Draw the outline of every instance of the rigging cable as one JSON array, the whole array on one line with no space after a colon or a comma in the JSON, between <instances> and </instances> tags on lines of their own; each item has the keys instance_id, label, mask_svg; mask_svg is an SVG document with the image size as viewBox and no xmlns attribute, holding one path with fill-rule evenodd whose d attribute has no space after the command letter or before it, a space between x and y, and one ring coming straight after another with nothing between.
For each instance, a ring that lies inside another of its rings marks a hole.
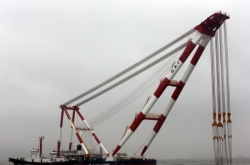
<instances>
[{"instance_id":1,"label":"rigging cable","mask_svg":"<svg viewBox=\"0 0 250 165\"><path fill-rule=\"evenodd\" d=\"M226 25L224 21L224 29L220 28L217 32L215 38L215 44L216 50L214 55L214 44L212 39L211 42L210 48L211 54L211 71L213 103L213 131L214 153L215 161L216 165L227 164L232 165L232 141L231 118L230 99L229 76L228 57L227 34ZM218 111L217 122L216 119L216 114ZM220 122L223 116L223 124ZM214 64L216 60L216 70ZM216 88L214 87L216 82ZM216 73L216 78L215 75L215 71ZM217 129L216 127L217 124Z\"/></svg>"},{"instance_id":2,"label":"rigging cable","mask_svg":"<svg viewBox=\"0 0 250 165\"><path fill-rule=\"evenodd\" d=\"M173 55L172 58L161 66L156 73L153 74L150 79L148 79L141 84L138 85L135 89L122 99L118 102L94 118L90 120L90 124L93 126L94 126L104 121L110 117L117 113L126 107L131 103L134 101L143 93L153 85L155 81L157 81L164 73L165 75L166 70L165 68L169 69L170 67L170 65L168 64L167 66L167 63L170 63L177 59L177 53L174 57ZM159 74L156 74L157 73Z\"/></svg>"},{"instance_id":3,"label":"rigging cable","mask_svg":"<svg viewBox=\"0 0 250 165\"><path fill-rule=\"evenodd\" d=\"M88 130L86 134L89 140L89 143L92 149L92 151L96 150L96 146L93 141L93 137L91 133L90 134L90 130L89 132Z\"/></svg>"},{"instance_id":4,"label":"rigging cable","mask_svg":"<svg viewBox=\"0 0 250 165\"><path fill-rule=\"evenodd\" d=\"M94 87L80 95L74 98L63 104L64 105L68 105L85 96L96 90L112 81L126 73L140 65L148 60L152 58L163 51L175 44L186 37L191 34L196 30L194 29L192 29L190 30L174 40L168 44L164 46L158 50L151 54L145 58L138 62L126 69L112 77L98 85Z\"/></svg>"},{"instance_id":5,"label":"rigging cable","mask_svg":"<svg viewBox=\"0 0 250 165\"><path fill-rule=\"evenodd\" d=\"M220 72L220 64L219 66L220 58L220 53L219 49L220 49L218 33L220 31L217 31L215 37L216 56L216 68L217 82L216 80L217 86L217 99L218 117L218 123L217 127L218 131L218 141L217 145L218 155L219 164L223 164L222 161L222 144L223 144L222 140L223 136L222 137L223 131L223 124L221 122L221 94L220 96L221 89Z\"/></svg>"},{"instance_id":6,"label":"rigging cable","mask_svg":"<svg viewBox=\"0 0 250 165\"><path fill-rule=\"evenodd\" d=\"M224 66L225 68L224 62L223 45L222 32L222 28L220 28L219 31L220 47L220 56L221 76L221 86L222 92L221 90L222 96L221 98L222 100L223 121L223 146L222 150L223 152L222 156L224 161L225 159L226 163L227 164L228 164L228 160L227 145L227 132L226 128L227 128L226 118L225 114L226 116L225 99L225 90L224 90L226 85L224 81Z\"/></svg>"},{"instance_id":7,"label":"rigging cable","mask_svg":"<svg viewBox=\"0 0 250 165\"><path fill-rule=\"evenodd\" d=\"M231 118L231 114L230 99L230 89L229 74L229 70L228 55L228 51L227 34L227 30L226 21L225 21L223 26L224 28L224 46L225 56L226 74L225 72L226 78L226 85L227 107L227 123L228 139L228 145L229 159L229 163L232 165L232 128L231 126L232 122L230 116Z\"/></svg>"},{"instance_id":8,"label":"rigging cable","mask_svg":"<svg viewBox=\"0 0 250 165\"><path fill-rule=\"evenodd\" d=\"M143 143L134 154L135 155L137 154L135 153L139 153L138 152L144 145L149 138L148 136L145 141Z\"/></svg>"},{"instance_id":9,"label":"rigging cable","mask_svg":"<svg viewBox=\"0 0 250 165\"><path fill-rule=\"evenodd\" d=\"M181 49L177 48L178 52L177 52L168 60L159 67L151 77L146 80L131 92L126 96L115 104L90 120L88 121L92 128L93 126L97 125L106 120L120 111L126 107L132 102L134 101L151 86L152 86L155 81L156 81L165 74L166 70L170 68L173 62L174 61L178 59L178 55L180 51L183 51L183 49ZM189 37L190 38L192 38L193 35ZM163 57L159 59L165 59ZM160 61L158 58L158 60L155 61ZM169 54L172 52L168 53Z\"/></svg>"},{"instance_id":10,"label":"rigging cable","mask_svg":"<svg viewBox=\"0 0 250 165\"><path fill-rule=\"evenodd\" d=\"M188 42L186 42L175 49L166 54L160 58L154 61L146 66L142 68L130 75L119 81L103 90L88 98L84 100L79 103L78 103L74 106L78 107L87 102L97 97L106 92L123 83L127 81L137 75L153 66L160 62L166 58L177 52L186 46Z\"/></svg>"},{"instance_id":11,"label":"rigging cable","mask_svg":"<svg viewBox=\"0 0 250 165\"><path fill-rule=\"evenodd\" d=\"M214 156L216 164L216 165L220 164L218 163L217 150L218 134L217 124L216 119L216 103L215 86L215 76L214 59L214 44L213 40L214 40L212 37L210 44L210 52L211 68L211 75L212 91L212 95L213 111L213 115L212 132L213 140Z\"/></svg>"},{"instance_id":12,"label":"rigging cable","mask_svg":"<svg viewBox=\"0 0 250 165\"><path fill-rule=\"evenodd\" d=\"M169 60L164 63L157 69L154 74L148 77L150 77L141 84L126 96L115 104L98 115L89 121L89 123L92 127L104 121L110 117L117 113L126 107L130 103L134 101L151 86L152 86L155 81L156 81L165 74L166 70L166 68L169 69L173 62L173 61L177 60L178 56L178 53L182 50L178 50L180 51L174 54Z\"/></svg>"}]
</instances>

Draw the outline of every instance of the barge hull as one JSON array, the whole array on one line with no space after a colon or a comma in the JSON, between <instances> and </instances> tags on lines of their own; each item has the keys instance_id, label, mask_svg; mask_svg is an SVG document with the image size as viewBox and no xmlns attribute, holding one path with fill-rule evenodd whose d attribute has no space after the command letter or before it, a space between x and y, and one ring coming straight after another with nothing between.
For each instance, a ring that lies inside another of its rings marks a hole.
<instances>
[{"instance_id":1,"label":"barge hull","mask_svg":"<svg viewBox=\"0 0 250 165\"><path fill-rule=\"evenodd\" d=\"M110 161L97 160L95 161L74 161L56 162L50 162L52 163L44 162L30 162L19 160L20 159L9 158L9 162L15 163L13 164L16 165L25 165L29 164L34 165L156 165L156 160L150 160L152 159L144 160L140 159L128 160Z\"/></svg>"}]
</instances>

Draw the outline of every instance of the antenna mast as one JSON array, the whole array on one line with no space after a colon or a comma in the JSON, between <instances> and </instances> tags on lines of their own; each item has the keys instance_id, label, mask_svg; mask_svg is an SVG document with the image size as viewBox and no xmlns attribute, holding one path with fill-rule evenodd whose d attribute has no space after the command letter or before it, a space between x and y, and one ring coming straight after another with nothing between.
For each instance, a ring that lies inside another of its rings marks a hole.
<instances>
[{"instance_id":1,"label":"antenna mast","mask_svg":"<svg viewBox=\"0 0 250 165\"><path fill-rule=\"evenodd\" d=\"M42 142L44 138L44 136L40 136L42 137L39 137L39 143L40 153L40 157L42 154Z\"/></svg>"}]
</instances>

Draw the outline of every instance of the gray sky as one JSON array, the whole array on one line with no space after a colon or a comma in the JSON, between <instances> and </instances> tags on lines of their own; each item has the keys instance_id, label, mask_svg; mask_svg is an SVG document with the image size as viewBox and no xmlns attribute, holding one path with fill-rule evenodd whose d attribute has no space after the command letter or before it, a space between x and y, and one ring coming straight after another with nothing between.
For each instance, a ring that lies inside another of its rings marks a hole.
<instances>
[{"instance_id":1,"label":"gray sky","mask_svg":"<svg viewBox=\"0 0 250 165\"><path fill-rule=\"evenodd\" d=\"M0 20L0 58L0 92L0 114L0 160L6 160L11 157L27 156L32 148L38 146L38 137L44 134L44 155L48 155L51 150L56 148L56 143L59 138L59 130L60 110L58 106L98 84L133 64L197 25L216 11L220 10L229 13L231 17L227 22L228 34L232 116L233 126L233 157L239 156L248 157L250 148L249 113L250 77L248 71L250 58L247 54L250 50L247 44L250 36L249 27L249 14L250 1L235 1L211 0L207 2L191 0L187 1L136 1L14 1L1 1ZM212 112L209 47L207 48L190 78L185 88L157 136L146 153L145 157L164 158L213 158L212 137ZM139 112L147 97L152 95L158 83L136 102L109 120L95 127L95 132L106 147L110 153L117 145L127 125L131 124L135 113ZM153 70L151 70L116 89L82 106L81 110L87 121L113 104L144 79ZM154 121L145 121L137 130L120 151L133 155L150 134L154 125ZM168 88L151 112L161 113L167 102L172 90ZM67 149L70 136L69 129L69 123L65 118L63 136L63 148ZM74 146L78 143L75 139ZM80 120L75 121L80 124Z\"/></svg>"}]
</instances>

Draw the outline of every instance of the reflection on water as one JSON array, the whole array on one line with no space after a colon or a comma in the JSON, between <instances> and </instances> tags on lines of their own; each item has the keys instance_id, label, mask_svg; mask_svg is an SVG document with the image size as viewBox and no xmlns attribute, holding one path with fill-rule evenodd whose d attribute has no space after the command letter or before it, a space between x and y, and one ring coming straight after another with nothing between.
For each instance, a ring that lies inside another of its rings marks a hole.
<instances>
[{"instance_id":1,"label":"reflection on water","mask_svg":"<svg viewBox=\"0 0 250 165\"><path fill-rule=\"evenodd\" d=\"M157 160L157 165L215 165L214 160L215 159L168 159L164 160ZM250 165L250 158L248 159L249 158L244 158L242 159L233 159L233 165Z\"/></svg>"}]
</instances>

